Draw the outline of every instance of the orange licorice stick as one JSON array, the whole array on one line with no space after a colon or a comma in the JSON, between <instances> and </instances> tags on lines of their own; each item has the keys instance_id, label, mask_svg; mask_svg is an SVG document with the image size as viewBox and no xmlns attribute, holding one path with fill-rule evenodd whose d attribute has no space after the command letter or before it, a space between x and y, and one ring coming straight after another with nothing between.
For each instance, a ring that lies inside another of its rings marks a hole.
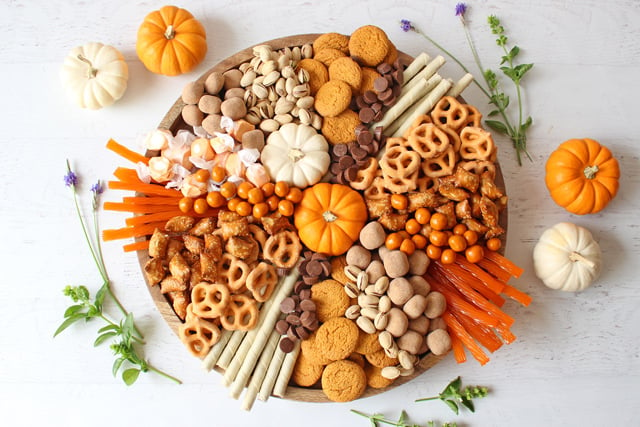
<instances>
[{"instance_id":1,"label":"orange licorice stick","mask_svg":"<svg viewBox=\"0 0 640 427\"><path fill-rule=\"evenodd\" d=\"M123 245L123 248L125 252L129 252L149 249L149 240L141 240L143 241L138 241L136 242Z\"/></svg>"},{"instance_id":2,"label":"orange licorice stick","mask_svg":"<svg viewBox=\"0 0 640 427\"><path fill-rule=\"evenodd\" d=\"M487 272L495 277L499 280L504 282L508 282L512 275L505 270L504 270L499 266L485 257L484 257L475 265L477 265Z\"/></svg>"},{"instance_id":3,"label":"orange licorice stick","mask_svg":"<svg viewBox=\"0 0 640 427\"><path fill-rule=\"evenodd\" d=\"M178 200L173 197L162 197L158 196L152 197L137 197L123 197L122 202L126 204L147 205L170 205L174 207L178 205Z\"/></svg>"},{"instance_id":4,"label":"orange licorice stick","mask_svg":"<svg viewBox=\"0 0 640 427\"><path fill-rule=\"evenodd\" d=\"M110 138L106 145L106 148L114 152L124 158L134 163L142 162L148 166L149 159L143 155L133 151L122 145Z\"/></svg>"},{"instance_id":5,"label":"orange licorice stick","mask_svg":"<svg viewBox=\"0 0 640 427\"><path fill-rule=\"evenodd\" d=\"M468 272L478 280L479 280L492 290L498 294L502 293L504 283L488 273L484 270L478 266L474 264L469 262L465 257L457 257L454 264L460 268L456 271L465 270ZM454 269L457 267L453 267Z\"/></svg>"},{"instance_id":6,"label":"orange licorice stick","mask_svg":"<svg viewBox=\"0 0 640 427\"><path fill-rule=\"evenodd\" d=\"M524 306L529 306L532 301L532 297L510 285L506 284L503 291L503 294L518 302Z\"/></svg>"},{"instance_id":7,"label":"orange licorice stick","mask_svg":"<svg viewBox=\"0 0 640 427\"><path fill-rule=\"evenodd\" d=\"M454 316L449 311L445 311L442 316L443 319L447 325L450 335L454 335L459 338L463 345L470 351L472 355L481 365L485 365L489 360L489 359L482 349Z\"/></svg>"},{"instance_id":8,"label":"orange licorice stick","mask_svg":"<svg viewBox=\"0 0 640 427\"><path fill-rule=\"evenodd\" d=\"M495 263L514 277L517 278L521 276L524 271L523 269L519 267L510 260L497 252L493 251L487 250L484 255L487 259Z\"/></svg>"},{"instance_id":9,"label":"orange licorice stick","mask_svg":"<svg viewBox=\"0 0 640 427\"><path fill-rule=\"evenodd\" d=\"M134 169L126 168L122 167L118 167L112 174L119 180L124 182L137 183L141 183L137 173Z\"/></svg>"},{"instance_id":10,"label":"orange licorice stick","mask_svg":"<svg viewBox=\"0 0 640 427\"><path fill-rule=\"evenodd\" d=\"M129 238L148 236L152 234L156 228L163 230L166 223L166 221L161 221L158 222L132 227L126 227L118 229L112 229L104 230L102 234L103 241L108 241Z\"/></svg>"},{"instance_id":11,"label":"orange licorice stick","mask_svg":"<svg viewBox=\"0 0 640 427\"><path fill-rule=\"evenodd\" d=\"M455 334L450 334L451 341L451 345L453 353L455 359L458 364L466 362L466 356L462 342Z\"/></svg>"},{"instance_id":12,"label":"orange licorice stick","mask_svg":"<svg viewBox=\"0 0 640 427\"><path fill-rule=\"evenodd\" d=\"M428 277L427 281L431 284L431 288L443 294L447 302L447 306L453 311L462 313L483 323L491 327L497 326L500 322L499 319L488 313L477 308L467 301L450 285L436 280L432 277Z\"/></svg>"},{"instance_id":13,"label":"orange licorice stick","mask_svg":"<svg viewBox=\"0 0 640 427\"><path fill-rule=\"evenodd\" d=\"M167 221L173 217L185 215L184 213L177 209L172 209L174 210L170 210L129 217L125 220L126 226L134 226L161 221ZM204 215L191 214L188 216L201 217Z\"/></svg>"},{"instance_id":14,"label":"orange licorice stick","mask_svg":"<svg viewBox=\"0 0 640 427\"><path fill-rule=\"evenodd\" d=\"M173 199L175 204L174 206L166 205L152 205L134 204L113 202L105 201L102 207L106 210L122 212L127 212L144 214L148 214L162 212L178 212L177 216L181 213L177 207L177 200Z\"/></svg>"},{"instance_id":15,"label":"orange licorice stick","mask_svg":"<svg viewBox=\"0 0 640 427\"><path fill-rule=\"evenodd\" d=\"M132 183L117 181L108 181L108 188L115 190L124 190L133 191L148 195L181 198L183 197L182 193L177 190L172 189L168 189L162 186L154 184L136 183Z\"/></svg>"},{"instance_id":16,"label":"orange licorice stick","mask_svg":"<svg viewBox=\"0 0 640 427\"><path fill-rule=\"evenodd\" d=\"M445 282L445 285L448 277L449 279L449 283L457 289L464 298L473 304L479 309L483 310L492 316L510 326L514 323L515 319L505 313L496 306L490 302L482 295L473 289L469 283L477 283L477 281L471 280L469 281L461 280L447 273L448 266L443 265L437 261L432 262L433 268L432 272L440 282Z\"/></svg>"},{"instance_id":17,"label":"orange licorice stick","mask_svg":"<svg viewBox=\"0 0 640 427\"><path fill-rule=\"evenodd\" d=\"M484 347L492 353L498 349L503 345L502 341L497 337L493 331L482 324L466 316L452 313L456 318L460 322L470 335Z\"/></svg>"}]
</instances>

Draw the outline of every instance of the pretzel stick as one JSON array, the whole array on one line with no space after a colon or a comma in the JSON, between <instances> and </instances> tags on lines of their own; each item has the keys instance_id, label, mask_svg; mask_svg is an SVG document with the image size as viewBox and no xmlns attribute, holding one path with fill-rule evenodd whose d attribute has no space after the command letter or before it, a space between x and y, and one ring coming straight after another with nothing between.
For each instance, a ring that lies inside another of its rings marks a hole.
<instances>
[{"instance_id":1,"label":"pretzel stick","mask_svg":"<svg viewBox=\"0 0 640 427\"><path fill-rule=\"evenodd\" d=\"M449 96L458 97L471 83L474 79L473 74L467 73L456 82L452 87L447 94Z\"/></svg>"},{"instance_id":2,"label":"pretzel stick","mask_svg":"<svg viewBox=\"0 0 640 427\"><path fill-rule=\"evenodd\" d=\"M400 98L413 87L421 78L427 80L431 78L439 69L446 62L443 56L438 56L430 62L412 79L404 84L400 93Z\"/></svg>"},{"instance_id":3,"label":"pretzel stick","mask_svg":"<svg viewBox=\"0 0 640 427\"><path fill-rule=\"evenodd\" d=\"M223 330L220 340L215 344L211 348L209 352L203 360L202 365L203 369L208 372L212 370L216 364L220 357L223 351L230 339L234 332L226 330Z\"/></svg>"},{"instance_id":4,"label":"pretzel stick","mask_svg":"<svg viewBox=\"0 0 640 427\"><path fill-rule=\"evenodd\" d=\"M273 388L286 355L278 346L271 360L264 380L260 387L260 390L258 394L258 399L262 401L267 401L273 390Z\"/></svg>"},{"instance_id":5,"label":"pretzel stick","mask_svg":"<svg viewBox=\"0 0 640 427\"><path fill-rule=\"evenodd\" d=\"M279 287L276 292L264 305L261 316L260 322L256 328L248 333L248 335L255 331L250 340L244 339L248 342L247 348L244 352L240 348L238 352L239 357L234 358L234 359L225 373L225 381L232 386L231 396L237 398L245 385L271 333L275 329L275 324L281 313L280 308L280 304L286 297L290 295L299 274L297 269L293 269L293 271L282 279ZM246 344L243 342L242 347Z\"/></svg>"},{"instance_id":6,"label":"pretzel stick","mask_svg":"<svg viewBox=\"0 0 640 427\"><path fill-rule=\"evenodd\" d=\"M429 55L424 52L420 53L403 72L403 81L407 82L413 78L429 61Z\"/></svg>"},{"instance_id":7,"label":"pretzel stick","mask_svg":"<svg viewBox=\"0 0 640 427\"><path fill-rule=\"evenodd\" d=\"M398 98L398 101L387 111L379 122L373 123L369 126L372 130L381 125L385 130L393 121L393 120L401 114L418 100L422 98L427 92L427 80L422 79L404 95Z\"/></svg>"},{"instance_id":8,"label":"pretzel stick","mask_svg":"<svg viewBox=\"0 0 640 427\"><path fill-rule=\"evenodd\" d=\"M442 81L442 77L438 74L434 74L427 82L427 92L424 97L418 100L410 107L399 116L395 118L393 122L388 126L384 130L385 135L393 135L397 130L407 119L407 117L411 116L416 109L418 104L426 97L428 96L430 92L436 88L438 84Z\"/></svg>"},{"instance_id":9,"label":"pretzel stick","mask_svg":"<svg viewBox=\"0 0 640 427\"><path fill-rule=\"evenodd\" d=\"M434 90L429 93L416 107L414 112L410 115L407 118L393 135L396 136L402 136L411 125L418 115L429 113L440 99L445 95L452 85L448 80L441 80Z\"/></svg>"},{"instance_id":10,"label":"pretzel stick","mask_svg":"<svg viewBox=\"0 0 640 427\"><path fill-rule=\"evenodd\" d=\"M274 352L279 342L280 335L274 328L262 352L257 365L252 375L242 403L242 409L249 411L252 407L255 401L261 385L263 382L271 360L273 359Z\"/></svg>"},{"instance_id":11,"label":"pretzel stick","mask_svg":"<svg viewBox=\"0 0 640 427\"><path fill-rule=\"evenodd\" d=\"M293 372L294 367L300 350L300 341L298 340L292 352L288 353L286 355L274 386L273 395L281 398L285 396L289 381Z\"/></svg>"},{"instance_id":12,"label":"pretzel stick","mask_svg":"<svg viewBox=\"0 0 640 427\"><path fill-rule=\"evenodd\" d=\"M245 331L234 331L229 341L225 347L217 363L220 368L225 369L228 367L231 360L235 354L238 348L241 343L247 332Z\"/></svg>"}]
</instances>

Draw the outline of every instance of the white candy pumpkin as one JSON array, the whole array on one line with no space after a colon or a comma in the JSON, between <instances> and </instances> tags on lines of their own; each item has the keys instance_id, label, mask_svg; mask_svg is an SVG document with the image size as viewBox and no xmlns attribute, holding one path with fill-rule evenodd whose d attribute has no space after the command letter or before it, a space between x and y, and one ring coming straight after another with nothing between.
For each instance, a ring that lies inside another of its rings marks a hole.
<instances>
[{"instance_id":1,"label":"white candy pumpkin","mask_svg":"<svg viewBox=\"0 0 640 427\"><path fill-rule=\"evenodd\" d=\"M62 82L70 98L81 107L95 110L112 104L122 97L127 87L128 77L128 67L122 54L114 47L100 43L92 42L72 49L65 59L61 73Z\"/></svg>"},{"instance_id":2,"label":"white candy pumpkin","mask_svg":"<svg viewBox=\"0 0 640 427\"><path fill-rule=\"evenodd\" d=\"M571 223L561 222L544 231L534 249L533 256L535 274L550 288L570 292L582 291L589 286L599 276L601 268L601 251L599 245L594 239L590 231L583 227Z\"/></svg>"},{"instance_id":3,"label":"white candy pumpkin","mask_svg":"<svg viewBox=\"0 0 640 427\"><path fill-rule=\"evenodd\" d=\"M301 189L312 185L320 181L323 176L328 170L330 163L330 157L328 153L328 144L323 136L309 125L289 123L280 127L280 129L270 134L261 153L261 161L273 182L284 181Z\"/></svg>"}]
</instances>

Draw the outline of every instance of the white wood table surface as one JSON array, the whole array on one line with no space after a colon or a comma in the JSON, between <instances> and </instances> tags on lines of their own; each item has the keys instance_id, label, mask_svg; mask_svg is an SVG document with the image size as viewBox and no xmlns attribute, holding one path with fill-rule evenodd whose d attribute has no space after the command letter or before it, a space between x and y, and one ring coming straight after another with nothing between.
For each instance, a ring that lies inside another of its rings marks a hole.
<instances>
[{"instance_id":1,"label":"white wood table surface","mask_svg":"<svg viewBox=\"0 0 640 427\"><path fill-rule=\"evenodd\" d=\"M63 184L66 158L80 176L83 208L91 208L86 192L97 179L106 180L122 161L103 147L110 137L136 150L139 137L154 128L179 95L183 86L232 53L267 40L293 34L332 32L349 33L365 23L381 26L400 50L412 55L439 52L416 34L401 32L398 21L408 18L475 70L459 21L454 15L455 1L350 1L254 0L180 1L207 27L209 50L205 60L194 72L177 77L154 76L144 68L134 52L137 27L147 13L164 5L156 1L4 0L0 5L3 44L0 50L0 84L2 120L0 183L0 266L0 424L8 426L145 425L277 426L290 424L367 426L369 421L349 412L350 408L397 418L404 408L415 423L457 421L459 426L579 426L638 425L640 421L640 301L638 266L640 259L640 173L638 128L640 82L640 2L633 0L594 1L550 0L528 1L504 0L468 2L467 21L485 66L496 69L500 55L485 20L490 13L500 16L511 41L522 48L520 60L536 64L525 79L525 110L535 118L528 137L531 160L518 167L509 139L496 135L510 201L507 255L527 271L515 284L535 299L527 309L510 302L505 308L515 319L516 342L497 351L483 368L473 360L458 366L451 356L412 382L378 396L343 404L309 404L273 398L245 413L229 395L218 373L205 373L161 318L144 284L135 254L123 254L120 242L104 244L105 263L121 301L134 314L146 336L145 356L156 366L179 377L185 384L178 386L150 373L128 388L110 373L113 357L108 347L92 348L96 325L77 326L53 340L52 336L69 302L62 294L63 286L84 284L95 292L100 280L81 235L69 191ZM581 217L569 214L551 200L544 184L545 159L564 139L589 136L608 146L619 160L622 173L620 193L602 213ZM532 250L543 230L560 221L570 221L589 228L601 245L605 265L600 279L583 293L563 293L545 288L533 273ZM67 102L59 80L59 69L70 48L95 40L121 49L131 70L128 91L117 104L99 111L84 111ZM461 374L465 383L487 385L491 396L477 402L477 411L456 416L441 402L415 403L415 399L438 393L448 381ZM472 86L463 96L485 114L490 111L482 94ZM119 228L124 216L111 212L100 214L102 228ZM463 73L450 59L441 73L457 79ZM119 195L106 193L105 199L115 200Z\"/></svg>"}]
</instances>

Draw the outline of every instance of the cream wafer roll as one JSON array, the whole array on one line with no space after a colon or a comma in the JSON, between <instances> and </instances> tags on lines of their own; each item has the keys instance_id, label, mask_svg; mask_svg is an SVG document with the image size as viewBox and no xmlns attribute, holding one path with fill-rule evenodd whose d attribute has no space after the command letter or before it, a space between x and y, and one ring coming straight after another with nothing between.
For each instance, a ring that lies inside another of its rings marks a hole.
<instances>
[{"instance_id":1,"label":"cream wafer roll","mask_svg":"<svg viewBox=\"0 0 640 427\"><path fill-rule=\"evenodd\" d=\"M472 74L467 73L456 82L451 88L447 94L448 96L457 97L473 82L474 78Z\"/></svg>"},{"instance_id":2,"label":"cream wafer roll","mask_svg":"<svg viewBox=\"0 0 640 427\"><path fill-rule=\"evenodd\" d=\"M403 96L399 97L396 103L387 111L379 122L373 123L368 127L372 130L379 126L383 126L385 130L393 121L418 100L420 100L427 92L428 87L427 84L427 80L422 79Z\"/></svg>"},{"instance_id":3,"label":"cream wafer roll","mask_svg":"<svg viewBox=\"0 0 640 427\"><path fill-rule=\"evenodd\" d=\"M400 93L400 98L406 93L421 79L429 80L444 64L446 60L441 56L437 56L424 67L413 79L409 81L404 84Z\"/></svg>"},{"instance_id":4,"label":"cream wafer roll","mask_svg":"<svg viewBox=\"0 0 640 427\"><path fill-rule=\"evenodd\" d=\"M247 332L245 331L234 331L230 339L219 358L217 364L220 368L225 369L228 367L230 362L244 338Z\"/></svg>"},{"instance_id":5,"label":"cream wafer roll","mask_svg":"<svg viewBox=\"0 0 640 427\"><path fill-rule=\"evenodd\" d=\"M430 58L429 55L423 52L417 56L409 65L403 72L403 81L407 82L413 78L420 70L424 68L429 61Z\"/></svg>"},{"instance_id":6,"label":"cream wafer roll","mask_svg":"<svg viewBox=\"0 0 640 427\"><path fill-rule=\"evenodd\" d=\"M269 367L280 338L280 334L274 329L271 334L262 352L255 369L252 375L242 402L242 409L249 411L252 407L255 401Z\"/></svg>"},{"instance_id":7,"label":"cream wafer roll","mask_svg":"<svg viewBox=\"0 0 640 427\"><path fill-rule=\"evenodd\" d=\"M270 363L264 380L261 385L260 390L258 394L258 399L262 401L267 401L273 390L274 385L276 381L283 362L287 353L281 350L279 346L275 350L274 355Z\"/></svg>"},{"instance_id":8,"label":"cream wafer roll","mask_svg":"<svg viewBox=\"0 0 640 427\"><path fill-rule=\"evenodd\" d=\"M215 344L211 348L209 352L203 360L202 365L203 369L207 371L211 371L215 366L219 359L224 349L227 345L233 333L233 331L223 330L220 340Z\"/></svg>"},{"instance_id":9,"label":"cream wafer roll","mask_svg":"<svg viewBox=\"0 0 640 427\"><path fill-rule=\"evenodd\" d=\"M450 81L446 80L441 80L439 84L419 103L415 107L414 111L410 114L393 135L395 137L402 136L411 125L417 116L429 113L440 99L445 95L452 85Z\"/></svg>"},{"instance_id":10,"label":"cream wafer roll","mask_svg":"<svg viewBox=\"0 0 640 427\"><path fill-rule=\"evenodd\" d=\"M393 135L397 130L407 119L415 110L420 102L429 95L430 92L435 89L442 80L442 77L438 74L434 74L427 82L427 92L421 99L416 102L399 116L386 128L382 131L387 135Z\"/></svg>"},{"instance_id":11,"label":"cream wafer roll","mask_svg":"<svg viewBox=\"0 0 640 427\"><path fill-rule=\"evenodd\" d=\"M286 354L285 358L275 383L273 391L273 395L281 398L285 396L289 381L293 372L298 355L300 351L300 341L296 341L296 344L292 352Z\"/></svg>"}]
</instances>

